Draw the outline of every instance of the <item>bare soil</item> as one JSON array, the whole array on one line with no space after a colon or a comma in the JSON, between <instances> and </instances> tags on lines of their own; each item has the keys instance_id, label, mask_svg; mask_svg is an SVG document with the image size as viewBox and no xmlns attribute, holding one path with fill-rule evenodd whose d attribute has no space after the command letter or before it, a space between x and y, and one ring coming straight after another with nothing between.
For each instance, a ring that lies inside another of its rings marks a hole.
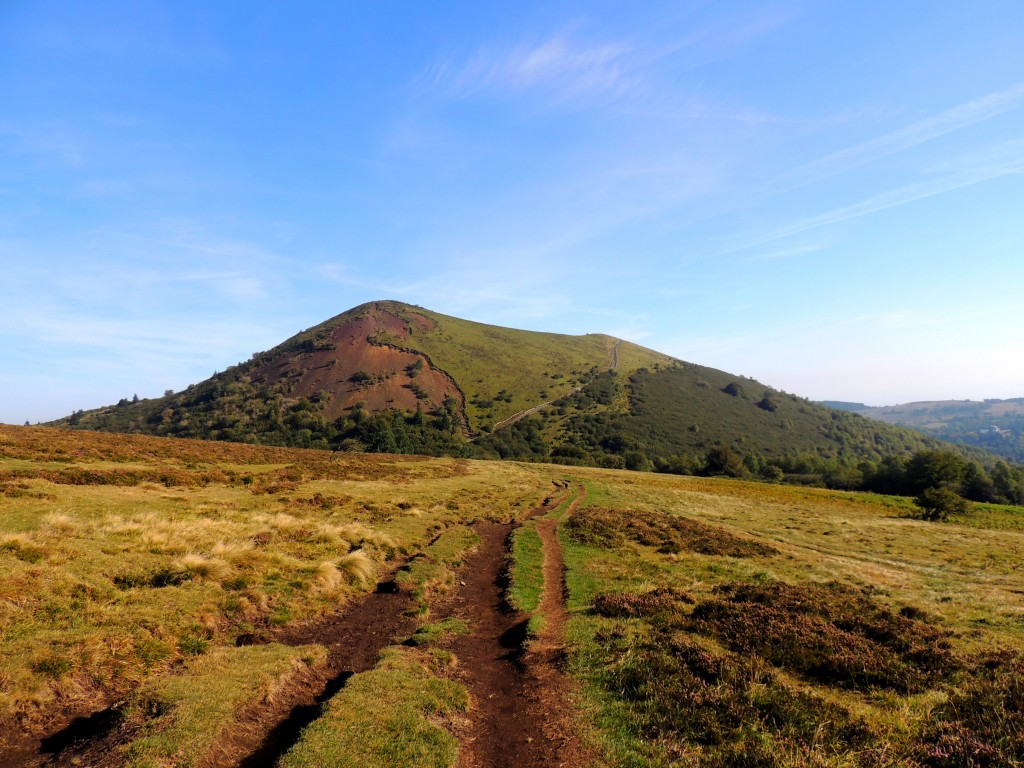
<instances>
[{"instance_id":1,"label":"bare soil","mask_svg":"<svg viewBox=\"0 0 1024 768\"><path fill-rule=\"evenodd\" d=\"M276 632L242 638L245 643L277 642L289 645L321 644L329 651L326 665L296 679L272 701L255 706L242 714L235 729L203 763L204 768L236 766L243 768L272 768L278 758L297 741L301 729L319 715L322 704L341 688L350 676L374 667L381 650L399 638L411 634L418 622L409 615L415 604L408 594L400 591L391 576L377 585L376 590L334 614L302 625L283 628ZM67 728L32 745L26 745L0 759L0 768L52 768L56 766L75 765L84 768L114 768L124 763L118 747L133 739L133 729L125 722L118 704L105 710L75 720Z\"/></svg>"},{"instance_id":2,"label":"bare soil","mask_svg":"<svg viewBox=\"0 0 1024 768\"><path fill-rule=\"evenodd\" d=\"M458 660L456 675L469 687L472 703L468 717L454 725L462 745L457 768L546 768L550 766L586 766L593 762L580 744L571 709L571 686L561 669L564 656L563 635L566 617L564 598L564 568L554 519L541 519L537 521L544 548L545 589L540 606L546 620L542 634L527 645L527 616L509 609L506 599L509 536L516 524L482 521L472 525L482 542L461 569L459 587L435 612L436 618L461 617L470 624L470 633L451 640L451 648ZM320 715L323 703L340 690L351 675L373 668L382 649L415 631L414 600L388 577L369 594L333 615L305 624L240 639L250 643L321 644L329 649L327 664L294 681L281 695L244 713L230 735L203 763L205 768L270 768L297 740L302 729ZM135 736L116 705L74 723L28 750L0 762L0 768L19 766L35 768L70 765L95 768L114 768L123 762L118 748ZM544 515L566 498L566 492L537 506L528 516ZM569 512L580 502L579 493Z\"/></svg>"},{"instance_id":3,"label":"bare soil","mask_svg":"<svg viewBox=\"0 0 1024 768\"><path fill-rule=\"evenodd\" d=\"M560 543L557 533L558 520L546 517L538 520L537 525L543 548L544 589L540 604L544 624L538 635L530 644L525 660L529 678L530 707L542 721L546 759L544 765L581 767L596 764L595 755L582 743L572 702L575 691L573 683L564 673L565 652L565 629L568 618L566 607L565 567ZM584 497L585 491L581 488L567 511L567 517L572 515Z\"/></svg>"},{"instance_id":4,"label":"bare soil","mask_svg":"<svg viewBox=\"0 0 1024 768\"><path fill-rule=\"evenodd\" d=\"M279 758L297 742L302 729L321 714L323 704L341 688L350 676L374 667L383 648L412 633L418 623L411 615L415 606L410 594L399 590L393 578L380 581L375 591L344 611L327 618L301 626L283 628L272 640L289 645L319 644L328 648L327 674L316 690L296 691L286 716L278 721L262 721L262 728L254 727L251 733L262 738L243 738L237 748L226 754L235 757L217 765L245 768L273 768Z\"/></svg>"},{"instance_id":5,"label":"bare soil","mask_svg":"<svg viewBox=\"0 0 1024 768\"><path fill-rule=\"evenodd\" d=\"M545 606L551 611L544 635L527 646L527 615L511 610L506 601L508 540L514 526L479 522L475 528L483 543L464 566L462 587L448 606L448 614L469 620L472 632L455 640L451 647L459 661L459 675L470 691L472 703L468 719L458 734L462 743L457 768L533 768L590 765L586 754L579 746L567 698L569 684L559 668L563 652L561 641L565 618L562 560L556 537L552 549L545 539ZM564 495L533 510L529 516L544 514L564 500ZM541 521L553 536L555 521Z\"/></svg>"},{"instance_id":6,"label":"bare soil","mask_svg":"<svg viewBox=\"0 0 1024 768\"><path fill-rule=\"evenodd\" d=\"M441 405L447 396L453 397L464 406L464 395L450 376L434 366L426 355L372 339L383 333L399 342L409 337L409 328L404 320L378 305L368 308L364 316L352 319L333 329L326 344L319 348L285 351L257 366L251 375L255 384L288 383L293 396L311 396L326 390L332 395L323 412L329 420L345 414L358 402L362 402L371 413L391 408L414 411L419 403L427 410ZM434 321L412 312L410 321L421 329L429 329ZM426 399L421 404L412 386L424 393ZM414 375L410 374L411 366L421 365ZM362 373L371 377L364 381L360 380Z\"/></svg>"}]
</instances>

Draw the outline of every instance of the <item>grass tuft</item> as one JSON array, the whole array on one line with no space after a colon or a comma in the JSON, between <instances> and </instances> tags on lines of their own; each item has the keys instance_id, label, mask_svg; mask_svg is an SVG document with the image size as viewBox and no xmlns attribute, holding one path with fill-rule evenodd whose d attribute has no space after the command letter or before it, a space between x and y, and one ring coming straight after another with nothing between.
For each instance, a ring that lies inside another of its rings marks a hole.
<instances>
[{"instance_id":1,"label":"grass tuft","mask_svg":"<svg viewBox=\"0 0 1024 768\"><path fill-rule=\"evenodd\" d=\"M373 580L375 573L375 566L373 561L364 550L355 550L342 556L337 562L336 570L350 582L362 585Z\"/></svg>"},{"instance_id":2,"label":"grass tuft","mask_svg":"<svg viewBox=\"0 0 1024 768\"><path fill-rule=\"evenodd\" d=\"M76 531L78 527L78 522L72 517L63 513L52 513L43 517L41 521L41 529L55 533L70 533Z\"/></svg>"},{"instance_id":3,"label":"grass tuft","mask_svg":"<svg viewBox=\"0 0 1024 768\"><path fill-rule=\"evenodd\" d=\"M452 636L468 634L470 630L469 624L465 620L453 617L449 617L436 624L425 624L418 627L412 636L406 641L408 645L420 647L442 642Z\"/></svg>"},{"instance_id":4,"label":"grass tuft","mask_svg":"<svg viewBox=\"0 0 1024 768\"><path fill-rule=\"evenodd\" d=\"M32 564L40 562L47 555L47 550L42 547L25 534L2 534L0 538L0 555L8 554L22 561Z\"/></svg>"},{"instance_id":5,"label":"grass tuft","mask_svg":"<svg viewBox=\"0 0 1024 768\"><path fill-rule=\"evenodd\" d=\"M219 581L228 578L232 572L231 564L221 559L208 557L195 553L189 553L173 563L173 567L175 571L188 575L190 579L201 580Z\"/></svg>"}]
</instances>

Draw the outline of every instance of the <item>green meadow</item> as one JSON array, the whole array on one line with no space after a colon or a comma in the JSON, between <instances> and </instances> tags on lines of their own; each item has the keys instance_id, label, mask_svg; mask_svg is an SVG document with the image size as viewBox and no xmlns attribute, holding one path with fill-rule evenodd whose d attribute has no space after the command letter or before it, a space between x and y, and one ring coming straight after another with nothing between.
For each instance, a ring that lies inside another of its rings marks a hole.
<instances>
[{"instance_id":1,"label":"green meadow","mask_svg":"<svg viewBox=\"0 0 1024 768\"><path fill-rule=\"evenodd\" d=\"M234 731L254 727L248 718L321 674L327 650L320 645L282 645L276 633L335 614L403 565L397 581L413 598L419 630L386 648L376 668L352 677L305 732L281 765L351 764L453 766L459 752L458 714L471 706L443 638L474 631L463 622L431 618L432 608L458 588L458 570L476 547L475 520L515 521L566 481L587 493L569 515L567 500L554 511L567 569L566 695L575 705L579 738L608 766L1012 766L1024 761L1024 509L988 503L941 523L915 519L911 499L733 480L534 464L355 454L5 426L0 431L0 746L5 751L55 733L71 720L118 704L131 731L115 756L121 766L205 765ZM526 523L510 540L510 602L540 625L541 545L533 523Z\"/></svg>"}]
</instances>

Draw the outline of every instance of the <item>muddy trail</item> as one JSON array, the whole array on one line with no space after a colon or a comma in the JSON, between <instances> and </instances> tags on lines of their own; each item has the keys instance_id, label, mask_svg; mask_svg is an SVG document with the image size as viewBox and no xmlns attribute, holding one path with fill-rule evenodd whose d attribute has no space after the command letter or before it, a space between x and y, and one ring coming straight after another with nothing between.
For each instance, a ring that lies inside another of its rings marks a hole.
<instances>
[{"instance_id":1,"label":"muddy trail","mask_svg":"<svg viewBox=\"0 0 1024 768\"><path fill-rule=\"evenodd\" d=\"M418 622L411 616L415 604L411 597L397 588L392 571L373 591L337 613L308 624L239 638L239 645L275 642L290 645L320 644L328 649L327 665L296 681L272 703L261 705L241 714L237 726L205 764L213 768L272 768L280 757L297 741L302 729L321 714L323 704L342 688L349 677L374 667L383 648L412 633ZM118 768L125 760L120 748L135 737L136 729L127 723L121 711L122 703L77 720L61 731L46 738L33 747L24 749L0 760L0 768L53 768L70 765L92 768Z\"/></svg>"},{"instance_id":2,"label":"muddy trail","mask_svg":"<svg viewBox=\"0 0 1024 768\"><path fill-rule=\"evenodd\" d=\"M544 516L535 523L542 542L544 586L539 607L544 619L542 629L530 645L525 660L528 674L531 706L543 719L542 725L547 745L548 766L588 766L596 763L596 756L583 746L576 729L576 717L571 700L573 685L564 673L565 659L564 635L568 616L566 601L565 567L561 545L557 534L558 520ZM585 489L579 489L566 512L567 517L573 514L585 496Z\"/></svg>"},{"instance_id":3,"label":"muddy trail","mask_svg":"<svg viewBox=\"0 0 1024 768\"><path fill-rule=\"evenodd\" d=\"M545 544L545 571L547 607L554 618L540 648L536 641L527 648L527 616L510 609L506 600L508 543L514 526L486 522L475 525L482 545L464 565L461 588L442 615L463 618L470 623L472 633L456 638L451 647L459 661L460 677L470 690L472 702L468 725L458 734L461 744L457 768L538 768L550 766L580 766L588 764L572 729L566 696L568 684L560 669L562 631L565 615L563 592L564 569L554 533L556 520L539 521L550 531ZM531 511L530 517L544 515L567 497L563 495ZM547 539L555 542L549 551Z\"/></svg>"},{"instance_id":4,"label":"muddy trail","mask_svg":"<svg viewBox=\"0 0 1024 768\"><path fill-rule=\"evenodd\" d=\"M381 650L402 637L411 635L418 623L412 615L416 605L409 594L400 590L392 577L379 582L374 592L343 613L310 625L285 629L272 639L287 645L319 644L328 648L328 676L325 685L312 696L307 692L275 726L251 750L236 750L245 756L239 761L230 761L223 764L243 768L273 768L277 762L299 739L302 729L319 717L327 701L340 690L352 675L372 669L376 665Z\"/></svg>"},{"instance_id":5,"label":"muddy trail","mask_svg":"<svg viewBox=\"0 0 1024 768\"><path fill-rule=\"evenodd\" d=\"M527 647L527 616L509 609L506 598L509 542L516 524L481 520L472 525L482 542L463 564L455 592L432 610L433 618L459 617L469 622L470 633L453 639L451 649L458 659L457 675L471 692L472 708L456 731L461 743L458 768L581 766L588 764L574 735L567 696L568 683L561 671L563 626L565 622L564 569L556 533L555 519L537 520L544 547L545 590L541 607L545 617L545 631ZM327 664L293 683L283 696L242 713L229 735L203 763L210 768L271 768L299 739L302 729L322 715L323 706L355 674L374 668L382 649L411 635L416 628L415 601L393 581L398 568L378 584L375 590L333 615L311 623L239 638L239 644L277 642L289 645L320 644L328 649ZM138 735L138 726L129 725L117 705L77 721L0 766L117 768L125 762L123 747ZM568 488L529 511L526 519L545 515L569 497Z\"/></svg>"}]
</instances>

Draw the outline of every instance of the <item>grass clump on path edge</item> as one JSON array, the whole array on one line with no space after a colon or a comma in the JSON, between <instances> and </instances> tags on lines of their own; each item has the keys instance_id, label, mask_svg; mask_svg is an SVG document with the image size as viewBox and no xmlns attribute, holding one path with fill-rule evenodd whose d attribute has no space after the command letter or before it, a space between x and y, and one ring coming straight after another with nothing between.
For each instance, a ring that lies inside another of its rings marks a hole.
<instances>
[{"instance_id":1,"label":"grass clump on path edge","mask_svg":"<svg viewBox=\"0 0 1024 768\"><path fill-rule=\"evenodd\" d=\"M542 542L534 521L529 521L514 531L512 538L510 572L510 584L508 592L509 603L514 609L527 613L533 613L538 607L544 587Z\"/></svg>"},{"instance_id":2,"label":"grass clump on path edge","mask_svg":"<svg viewBox=\"0 0 1024 768\"><path fill-rule=\"evenodd\" d=\"M405 648L391 647L383 652L380 663L372 670L354 675L342 690L331 699L322 716L306 729L297 745L282 758L279 768L316 768L329 765L338 768L398 768L406 766L445 768L454 764L458 754L458 740L433 721L436 717L467 710L469 704L468 693L461 684L435 675L428 667L434 656Z\"/></svg>"},{"instance_id":3,"label":"grass clump on path edge","mask_svg":"<svg viewBox=\"0 0 1024 768\"><path fill-rule=\"evenodd\" d=\"M479 544L480 538L470 527L462 525L453 525L443 532L417 556L411 559L407 567L399 571L396 577L397 583L409 588L413 597L419 605L419 614L426 615L429 611L429 603L435 598L445 594L454 586L456 570L461 566L464 560Z\"/></svg>"}]
</instances>

